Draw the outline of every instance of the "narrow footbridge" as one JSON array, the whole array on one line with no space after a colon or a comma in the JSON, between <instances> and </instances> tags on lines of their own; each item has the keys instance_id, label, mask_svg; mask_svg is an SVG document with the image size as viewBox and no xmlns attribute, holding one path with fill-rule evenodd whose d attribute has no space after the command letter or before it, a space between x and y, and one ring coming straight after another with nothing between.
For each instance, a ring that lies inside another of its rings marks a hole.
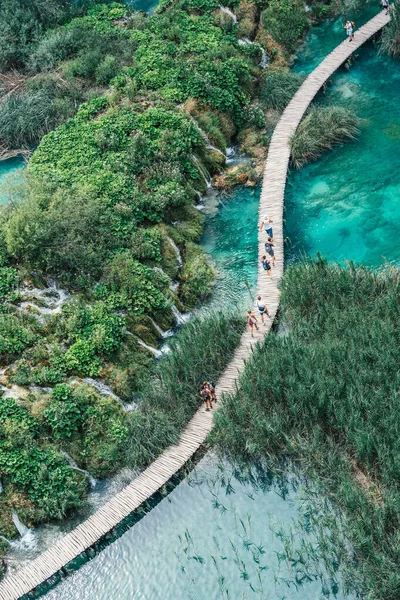
<instances>
[{"instance_id":1,"label":"narrow footbridge","mask_svg":"<svg viewBox=\"0 0 400 600\"><path fill-rule=\"evenodd\" d=\"M381 12L355 32L354 42L345 40L308 76L287 107L277 125L272 137L265 168L259 210L260 217L267 214L273 219L276 265L273 269L272 277L268 277L259 264L257 293L267 303L272 319L251 338L249 331L244 332L239 346L217 385L217 395L234 392L236 382L244 367L244 359L249 357L252 345L262 340L269 330L278 308L280 295L278 284L283 274L283 261L284 253L282 224L284 193L290 153L290 140L310 103L322 85L349 57L362 44L389 22L390 17ZM178 444L169 448L158 458L137 478L85 521L22 569L8 574L0 584L0 600L15 600L28 593L47 580L99 540L158 490L181 468L199 448L213 427L212 413L201 407L183 432ZM265 232L259 232L258 251L259 259L264 253Z\"/></svg>"}]
</instances>

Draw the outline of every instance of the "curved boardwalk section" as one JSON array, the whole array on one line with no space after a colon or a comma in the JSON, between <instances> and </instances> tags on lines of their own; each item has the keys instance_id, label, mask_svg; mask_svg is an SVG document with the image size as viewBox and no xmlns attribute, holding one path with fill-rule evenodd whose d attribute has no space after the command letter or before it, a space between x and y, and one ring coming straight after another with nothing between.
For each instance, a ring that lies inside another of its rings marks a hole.
<instances>
[{"instance_id":1,"label":"curved boardwalk section","mask_svg":"<svg viewBox=\"0 0 400 600\"><path fill-rule=\"evenodd\" d=\"M94 514L19 572L8 575L0 584L0 600L16 600L44 582L95 543L152 495L180 469L205 440L213 425L212 413L204 411L203 406L194 416L182 434L178 445L169 448L144 471L141 475ZM257 292L266 301L272 317L276 314L279 303L278 283L283 273L283 244L282 221L284 192L290 152L290 139L312 99L326 80L362 43L379 30L389 21L389 17L380 13L356 32L354 42L346 40L333 51L308 77L297 92L283 114L273 134L266 163L260 202L260 217L267 213L273 220L276 262L272 277L268 278L260 264ZM247 330L231 361L218 383L216 393L220 394L234 391L237 378L244 366L244 361L250 354L252 345L258 342L268 333L273 320L265 319L269 322L252 338ZM259 258L264 254L265 232L259 232Z\"/></svg>"}]
</instances>

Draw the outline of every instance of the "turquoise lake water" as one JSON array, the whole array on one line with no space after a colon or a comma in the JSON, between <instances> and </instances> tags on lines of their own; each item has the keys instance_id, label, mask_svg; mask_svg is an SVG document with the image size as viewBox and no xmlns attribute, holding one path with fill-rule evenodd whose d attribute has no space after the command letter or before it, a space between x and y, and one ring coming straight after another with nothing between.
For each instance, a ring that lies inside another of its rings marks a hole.
<instances>
[{"instance_id":1,"label":"turquoise lake water","mask_svg":"<svg viewBox=\"0 0 400 600\"><path fill-rule=\"evenodd\" d=\"M25 160L21 157L14 157L16 158L11 158L7 160L0 161L0 204L5 203L7 200L4 195L4 193L1 188L1 186L5 181L8 175L16 172L20 169L25 167Z\"/></svg>"},{"instance_id":2,"label":"turquoise lake water","mask_svg":"<svg viewBox=\"0 0 400 600\"><path fill-rule=\"evenodd\" d=\"M131 529L46 595L46 600L240 600L311 600L355 598L343 593L339 572L333 575L326 573L321 556L310 549L318 547L315 522L319 524L331 513L330 507L304 493L301 483L292 478L284 482L275 478L264 468L253 466L246 476L234 466L209 454L196 466L189 479L185 480L165 499ZM310 552L304 551L308 543Z\"/></svg>"}]
</instances>

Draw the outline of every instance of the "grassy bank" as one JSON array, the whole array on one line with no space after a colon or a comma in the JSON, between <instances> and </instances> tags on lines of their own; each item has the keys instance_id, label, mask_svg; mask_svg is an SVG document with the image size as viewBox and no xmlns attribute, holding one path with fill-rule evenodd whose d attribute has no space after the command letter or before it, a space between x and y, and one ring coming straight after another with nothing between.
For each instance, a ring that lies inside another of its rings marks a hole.
<instances>
[{"instance_id":1,"label":"grassy bank","mask_svg":"<svg viewBox=\"0 0 400 600\"><path fill-rule=\"evenodd\" d=\"M353 574L354 582L361 586L361 598L395 599L400 595L399 565L400 561L398 538L400 514L398 432L399 428L398 392L400 372L399 289L398 275L394 272L371 273L367 269L329 265L321 259L289 268L282 283L281 321L286 325L283 335L270 335L249 362L240 382L240 390L235 396L225 399L222 409L216 416L217 425L214 438L226 452L255 459L264 456L274 460L278 457L285 457L300 464L344 511L349 538L359 567Z\"/></svg>"},{"instance_id":2,"label":"grassy bank","mask_svg":"<svg viewBox=\"0 0 400 600\"><path fill-rule=\"evenodd\" d=\"M31 392L17 401L11 398L0 400L0 472L4 490L0 497L0 534L12 537L16 532L11 516L15 509L22 521L31 526L50 519L59 519L80 507L85 499L89 485L88 477L70 467L61 451L67 452L82 469L86 469L93 477L102 478L110 475L123 466L144 467L170 444L178 440L180 431L201 403L199 392L201 382L208 378L217 379L229 361L237 345L244 326L241 319L234 315L211 314L202 320L192 320L172 342L172 352L161 361L154 364L150 372L137 382L139 408L134 412L125 412L112 397L100 397L92 388L81 383L57 384L49 394ZM6 542L1 542L3 550L8 548Z\"/></svg>"}]
</instances>

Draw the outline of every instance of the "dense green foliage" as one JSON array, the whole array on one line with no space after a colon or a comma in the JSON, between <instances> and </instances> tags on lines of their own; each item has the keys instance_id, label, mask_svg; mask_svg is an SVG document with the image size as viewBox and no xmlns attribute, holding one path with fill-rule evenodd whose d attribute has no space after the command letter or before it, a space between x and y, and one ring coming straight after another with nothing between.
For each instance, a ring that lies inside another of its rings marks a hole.
<instances>
[{"instance_id":1,"label":"dense green foliage","mask_svg":"<svg viewBox=\"0 0 400 600\"><path fill-rule=\"evenodd\" d=\"M266 9L262 12L261 17L262 23L265 28L273 38L277 42L283 46L287 52L293 52L303 32L310 24L309 16L304 9L304 3L300 0L296 0L292 2L289 0L270 0Z\"/></svg>"},{"instance_id":2,"label":"dense green foliage","mask_svg":"<svg viewBox=\"0 0 400 600\"><path fill-rule=\"evenodd\" d=\"M363 268L331 266L321 259L287 269L282 286L282 318L288 333L282 336L270 335L253 356L242 377L238 394L226 399L221 410L217 414L217 439L225 450L253 457L281 455L301 463L312 475L324 483L336 501L343 507L348 518L349 533L366 589L362 593L362 598L397 598L400 592L398 535L400 524L400 499L398 487L400 462L398 443L399 420L398 395L400 372L400 306L398 274L394 272L372 273Z\"/></svg>"},{"instance_id":3,"label":"dense green foliage","mask_svg":"<svg viewBox=\"0 0 400 600\"><path fill-rule=\"evenodd\" d=\"M291 139L291 162L294 167L300 168L309 162L317 160L323 153L346 139L355 139L358 134L360 121L353 111L343 107L331 106L324 107L316 106L312 106L308 111Z\"/></svg>"},{"instance_id":4,"label":"dense green foliage","mask_svg":"<svg viewBox=\"0 0 400 600\"><path fill-rule=\"evenodd\" d=\"M186 326L172 343L173 351L162 361L155 364L149 378L148 371L137 385L141 396L138 411L127 414L113 398L100 396L91 388L81 383L57 384L49 395L30 394L17 402L12 399L1 399L0 404L0 470L4 491L0 500L0 532L8 536L13 533L10 515L11 508L17 508L22 519L34 523L51 518L61 518L69 511L80 506L85 495L88 482L84 474L73 471L60 451L68 452L82 468L87 469L94 477L104 477L113 473L124 465L143 466L155 457L170 443L177 440L181 429L200 404L199 387L204 378L218 378L233 354L243 329L243 321L234 315L225 316L213 314L200 321L196 320ZM81 313L75 315L80 321L79 328L86 322L81 334L93 339L93 306L89 315ZM115 333L110 330L109 344L115 343ZM69 352L57 356L63 360ZM53 358L57 350L53 347Z\"/></svg>"}]
</instances>

